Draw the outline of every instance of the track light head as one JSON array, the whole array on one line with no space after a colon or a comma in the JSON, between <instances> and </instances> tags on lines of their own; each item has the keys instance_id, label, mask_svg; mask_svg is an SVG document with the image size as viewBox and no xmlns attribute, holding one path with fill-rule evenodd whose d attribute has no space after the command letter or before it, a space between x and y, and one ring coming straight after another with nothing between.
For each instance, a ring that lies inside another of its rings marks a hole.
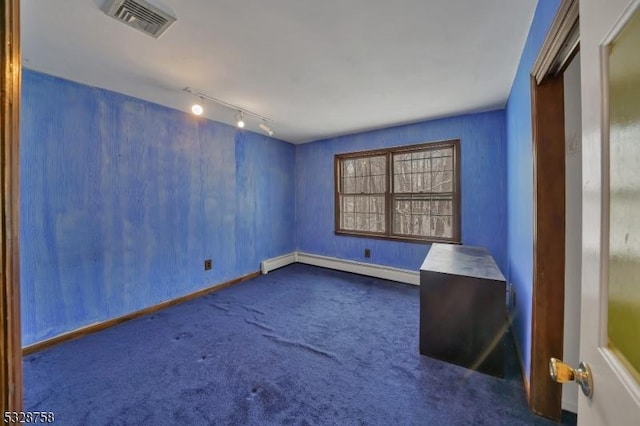
<instances>
[{"instance_id":1,"label":"track light head","mask_svg":"<svg viewBox=\"0 0 640 426\"><path fill-rule=\"evenodd\" d=\"M266 132L269 136L273 136L274 132L263 122L264 123L260 123L259 126L262 130Z\"/></svg>"},{"instance_id":2,"label":"track light head","mask_svg":"<svg viewBox=\"0 0 640 426\"><path fill-rule=\"evenodd\" d=\"M235 116L236 122L236 124L238 128L244 128L245 126L245 122L243 118L243 114L242 111L239 111L239 114Z\"/></svg>"}]
</instances>

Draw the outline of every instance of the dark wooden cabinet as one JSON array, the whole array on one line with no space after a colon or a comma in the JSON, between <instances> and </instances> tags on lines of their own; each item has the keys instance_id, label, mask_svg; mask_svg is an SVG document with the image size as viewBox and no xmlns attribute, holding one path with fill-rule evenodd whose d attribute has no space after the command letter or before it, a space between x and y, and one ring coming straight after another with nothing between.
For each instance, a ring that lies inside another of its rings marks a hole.
<instances>
[{"instance_id":1,"label":"dark wooden cabinet","mask_svg":"<svg viewBox=\"0 0 640 426\"><path fill-rule=\"evenodd\" d=\"M443 244L433 244L420 270L420 354L432 357L500 377L504 377L504 358L503 337L508 326L506 310L506 285L504 277L487 250L479 247Z\"/></svg>"}]
</instances>

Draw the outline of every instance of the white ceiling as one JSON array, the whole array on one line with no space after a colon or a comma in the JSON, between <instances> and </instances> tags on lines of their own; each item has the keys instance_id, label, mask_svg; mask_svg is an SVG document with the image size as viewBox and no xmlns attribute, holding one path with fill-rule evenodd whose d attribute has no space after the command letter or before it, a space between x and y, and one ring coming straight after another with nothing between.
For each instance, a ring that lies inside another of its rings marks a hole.
<instances>
[{"instance_id":1,"label":"white ceiling","mask_svg":"<svg viewBox=\"0 0 640 426\"><path fill-rule=\"evenodd\" d=\"M23 64L28 68L119 92L188 112L196 98L182 91L187 86L272 119L276 138L296 143L433 118L504 107L538 0L224 0L151 0L176 14L178 21L156 40L107 16L101 9L105 0L21 0ZM205 116L231 125L235 111L205 101ZM247 129L259 132L258 122L248 119Z\"/></svg>"}]
</instances>

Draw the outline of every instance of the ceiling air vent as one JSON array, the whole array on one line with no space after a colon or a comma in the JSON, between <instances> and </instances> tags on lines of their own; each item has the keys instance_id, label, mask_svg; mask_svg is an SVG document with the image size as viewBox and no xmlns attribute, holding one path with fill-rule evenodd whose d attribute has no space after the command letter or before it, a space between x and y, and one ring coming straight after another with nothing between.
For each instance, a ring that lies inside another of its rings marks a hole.
<instances>
[{"instance_id":1,"label":"ceiling air vent","mask_svg":"<svg viewBox=\"0 0 640 426\"><path fill-rule=\"evenodd\" d=\"M151 36L157 38L172 24L176 21L175 17L144 0L110 0L105 3L104 10L106 14L126 24Z\"/></svg>"}]
</instances>

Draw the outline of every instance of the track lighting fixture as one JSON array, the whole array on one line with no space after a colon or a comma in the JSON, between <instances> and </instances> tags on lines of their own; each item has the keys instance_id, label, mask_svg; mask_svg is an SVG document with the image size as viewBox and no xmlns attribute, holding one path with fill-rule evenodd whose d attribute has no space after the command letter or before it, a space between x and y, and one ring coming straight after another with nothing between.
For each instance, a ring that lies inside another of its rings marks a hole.
<instances>
[{"instance_id":1,"label":"track lighting fixture","mask_svg":"<svg viewBox=\"0 0 640 426\"><path fill-rule=\"evenodd\" d=\"M245 122L243 118L243 114L241 110L240 110L236 116L234 117L236 121L236 124L238 128L244 128L245 126Z\"/></svg>"},{"instance_id":2,"label":"track lighting fixture","mask_svg":"<svg viewBox=\"0 0 640 426\"><path fill-rule=\"evenodd\" d=\"M263 122L259 124L259 127L264 131L270 136L273 136L274 133L269 126L268 126Z\"/></svg>"},{"instance_id":3,"label":"track lighting fixture","mask_svg":"<svg viewBox=\"0 0 640 426\"><path fill-rule=\"evenodd\" d=\"M210 96L198 90L188 87L187 87L182 90L200 98L203 104L205 100L217 103L225 107L238 111L238 112L234 117L235 123L238 128L245 128L246 124L244 116L245 114L261 120L261 123L257 126L271 137L274 133L267 123L273 123L273 121L266 117L250 111L244 108L238 106ZM199 103L192 105L191 110L194 115L201 115L204 111L202 104Z\"/></svg>"}]
</instances>

